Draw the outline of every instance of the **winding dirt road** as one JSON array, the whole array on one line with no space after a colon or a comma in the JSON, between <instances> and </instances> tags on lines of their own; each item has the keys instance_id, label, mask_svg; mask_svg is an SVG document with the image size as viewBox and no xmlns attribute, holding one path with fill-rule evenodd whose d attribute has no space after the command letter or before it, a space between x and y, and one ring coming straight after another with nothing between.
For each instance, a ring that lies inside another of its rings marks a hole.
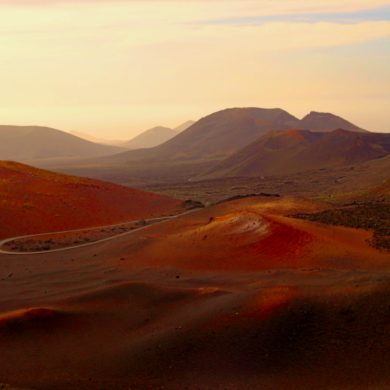
<instances>
[{"instance_id":1,"label":"winding dirt road","mask_svg":"<svg viewBox=\"0 0 390 390\"><path fill-rule=\"evenodd\" d=\"M139 220L128 221L116 224L107 225L88 228L77 229L62 231L41 233L37 234L19 236L5 239L0 241L0 254L15 255L29 255L42 254L56 252L60 252L77 248L95 245L102 242L108 241L140 231L149 227L152 225L163 223L194 212L200 209L194 209L172 216L160 217L148 219L143 219L147 225L132 229L126 232L117 234L90 242L59 248L40 251L32 251L28 252L22 251L9 251L1 249L6 245L11 242L24 239L32 239L50 235L69 233L86 232L86 231L117 227L132 223L138 222Z\"/></svg>"}]
</instances>

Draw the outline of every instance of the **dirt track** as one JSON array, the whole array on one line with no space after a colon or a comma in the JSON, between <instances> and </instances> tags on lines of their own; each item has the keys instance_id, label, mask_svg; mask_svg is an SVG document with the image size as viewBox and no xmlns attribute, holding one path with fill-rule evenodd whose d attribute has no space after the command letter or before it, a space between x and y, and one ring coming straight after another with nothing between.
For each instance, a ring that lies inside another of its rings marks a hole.
<instances>
[{"instance_id":1,"label":"dirt track","mask_svg":"<svg viewBox=\"0 0 390 390\"><path fill-rule=\"evenodd\" d=\"M135 232L146 228L153 224L165 222L193 212L196 210L190 210L179 214L170 216L154 218L142 220L142 226L137 227L140 221L133 221L126 223L134 226L124 232L115 234L108 232L107 237L93 239L89 242L75 245L69 240L64 242L62 247L55 248L55 243L57 236L61 239L68 234L81 234L87 234L91 231L91 235L96 231L103 229L121 227L127 224L125 223L114 224L86 229L77 229L58 232L49 232L37 234L27 235L9 238L0 241L0 254L15 255L22 255L45 254L55 252L59 252L72 249L95 245L98 243L108 241L131 234ZM54 248L47 247L47 249L43 250L36 249L31 251L27 250L20 250L27 246L31 246L31 248L41 245L40 241L43 237L45 241L49 239L51 244ZM8 247L13 247L14 242L15 249L11 250L7 250Z\"/></svg>"}]
</instances>

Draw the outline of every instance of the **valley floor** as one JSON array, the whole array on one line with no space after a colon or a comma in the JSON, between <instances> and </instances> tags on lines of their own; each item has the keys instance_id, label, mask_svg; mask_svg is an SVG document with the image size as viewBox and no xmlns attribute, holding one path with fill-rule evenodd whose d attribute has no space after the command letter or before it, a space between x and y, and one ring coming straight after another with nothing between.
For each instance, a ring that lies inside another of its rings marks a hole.
<instances>
[{"instance_id":1,"label":"valley floor","mask_svg":"<svg viewBox=\"0 0 390 390\"><path fill-rule=\"evenodd\" d=\"M390 255L368 245L373 232L291 218L292 214L321 212L329 208L329 204L296 198L247 198L219 204L106 242L52 253L28 255L0 255L0 382L18 388L41 389L301 389L387 389L390 379Z\"/></svg>"}]
</instances>

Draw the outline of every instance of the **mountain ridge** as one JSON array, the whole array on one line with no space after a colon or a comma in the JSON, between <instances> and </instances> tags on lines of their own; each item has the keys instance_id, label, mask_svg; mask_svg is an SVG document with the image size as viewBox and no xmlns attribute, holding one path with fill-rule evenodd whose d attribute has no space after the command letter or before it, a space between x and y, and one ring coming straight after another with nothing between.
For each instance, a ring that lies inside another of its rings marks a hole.
<instances>
[{"instance_id":1,"label":"mountain ridge","mask_svg":"<svg viewBox=\"0 0 390 390\"><path fill-rule=\"evenodd\" d=\"M196 177L197 180L239 176L254 176L286 174L320 168L350 165L384 157L390 153L390 134L355 132L342 129L337 129L331 132L323 132L293 129L288 131L270 132L226 159L222 161L210 170Z\"/></svg>"},{"instance_id":2,"label":"mountain ridge","mask_svg":"<svg viewBox=\"0 0 390 390\"><path fill-rule=\"evenodd\" d=\"M49 127L39 126L24 126L0 125L0 159L5 160L15 160L23 162L56 158L66 158L95 157L117 153L124 150L123 148L95 143L64 131Z\"/></svg>"},{"instance_id":3,"label":"mountain ridge","mask_svg":"<svg viewBox=\"0 0 390 390\"><path fill-rule=\"evenodd\" d=\"M164 143L151 148L122 151L113 155L61 162L50 165L42 166L68 173L116 181L122 183L134 183L186 181L211 170L222 161L232 156L270 131L289 131L293 129L303 129L302 120L279 108L266 109L253 107L247 108L230 108L215 112L202 118L187 129ZM326 119L323 126L331 126L327 131L333 131L339 127L333 127L333 118L338 125L340 118L332 114L324 114ZM359 127L351 124L355 128Z\"/></svg>"}]
</instances>

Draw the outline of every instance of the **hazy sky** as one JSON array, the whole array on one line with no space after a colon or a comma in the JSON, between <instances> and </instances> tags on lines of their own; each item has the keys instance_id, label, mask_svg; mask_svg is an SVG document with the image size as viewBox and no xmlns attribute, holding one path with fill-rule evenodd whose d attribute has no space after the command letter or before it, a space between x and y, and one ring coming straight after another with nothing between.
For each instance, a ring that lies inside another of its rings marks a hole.
<instances>
[{"instance_id":1,"label":"hazy sky","mask_svg":"<svg viewBox=\"0 0 390 390\"><path fill-rule=\"evenodd\" d=\"M72 131L80 131L107 138L128 138L153 125L175 126L189 119L197 119L219 109L238 106L281 107L300 117L311 110L330 111L345 117L363 127L374 130L390 131L390 1L372 0L186 0L175 1L155 0L0 0L0 124L39 124Z\"/></svg>"}]
</instances>

